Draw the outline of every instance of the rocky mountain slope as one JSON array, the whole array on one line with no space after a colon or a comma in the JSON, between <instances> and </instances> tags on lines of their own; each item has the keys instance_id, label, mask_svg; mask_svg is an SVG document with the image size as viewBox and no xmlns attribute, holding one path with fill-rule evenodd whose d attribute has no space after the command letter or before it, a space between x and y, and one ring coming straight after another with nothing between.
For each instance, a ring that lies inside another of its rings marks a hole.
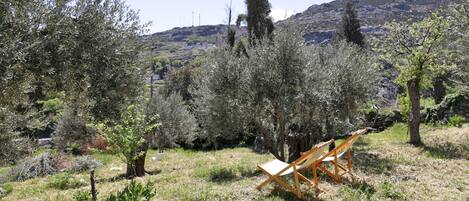
<instances>
[{"instance_id":1,"label":"rocky mountain slope","mask_svg":"<svg viewBox=\"0 0 469 201\"><path fill-rule=\"evenodd\" d=\"M465 0L353 0L362 26L362 32L367 35L382 34L384 33L382 26L385 22L393 20L418 20L422 19L441 6L445 6L454 3L458 3ZM217 44L222 42L223 37L228 27L224 25L210 25L208 26L202 26L175 28L170 30L145 36L144 39L150 46L153 52L157 54L167 54L170 59L189 60L195 56L199 55ZM326 42L332 38L335 34L335 29L340 23L344 5L347 0L337 0L329 3L325 3L320 5L313 5L303 12L295 15L283 21L277 22L276 26L286 26L291 25L301 27L305 33L304 37L307 43L319 43ZM237 29L238 35L245 35L247 31L243 28Z\"/></svg>"}]
</instances>

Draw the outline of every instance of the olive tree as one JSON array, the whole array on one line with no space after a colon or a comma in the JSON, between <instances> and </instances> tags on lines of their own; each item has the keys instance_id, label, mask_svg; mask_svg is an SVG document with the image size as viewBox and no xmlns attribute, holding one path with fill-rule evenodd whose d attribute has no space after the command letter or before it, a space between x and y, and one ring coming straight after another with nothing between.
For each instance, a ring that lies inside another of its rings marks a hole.
<instances>
[{"instance_id":1,"label":"olive tree","mask_svg":"<svg viewBox=\"0 0 469 201\"><path fill-rule=\"evenodd\" d=\"M248 64L249 74L249 90L251 98L249 105L252 111L252 118L255 125L260 132L269 151L278 159L284 161L286 160L285 148L288 129L292 119L298 109L301 91L301 87L304 82L304 70L306 62L304 55L304 40L299 32L290 30L285 30L277 33L274 38L273 42L265 41L249 50L250 59Z\"/></svg>"},{"instance_id":2,"label":"olive tree","mask_svg":"<svg viewBox=\"0 0 469 201\"><path fill-rule=\"evenodd\" d=\"M151 116L155 115L159 115L161 125L155 130L155 134L151 135L151 145L162 150L165 148L177 147L183 145L191 145L196 136L197 124L195 117L190 113L187 106L186 106L182 96L178 93L172 93L166 97L162 94L157 93L151 100L147 109L147 115Z\"/></svg>"},{"instance_id":3,"label":"olive tree","mask_svg":"<svg viewBox=\"0 0 469 201\"><path fill-rule=\"evenodd\" d=\"M145 160L148 149L148 139L160 125L158 122L158 116L147 116L143 110L138 105L130 105L125 112L123 112L120 120L111 124L110 126L100 125L100 127L104 132L113 149L122 155L127 167L126 175L129 177L140 177L145 175Z\"/></svg>"},{"instance_id":4,"label":"olive tree","mask_svg":"<svg viewBox=\"0 0 469 201\"><path fill-rule=\"evenodd\" d=\"M467 28L469 25L469 17L467 13L469 9L469 2L465 2L457 5L453 5L441 12L442 15L446 15L450 28L447 36L444 40L444 50L448 52L448 57L455 66L456 67L450 70L451 74L450 81L459 85L465 86L469 86L469 65L467 61L469 60L469 29Z\"/></svg>"},{"instance_id":5,"label":"olive tree","mask_svg":"<svg viewBox=\"0 0 469 201\"><path fill-rule=\"evenodd\" d=\"M218 138L227 138L239 133L244 134L253 134L261 137L265 148L277 158L284 161L296 159L301 151L305 151L322 138L323 125L329 121L334 122L341 120L350 122L360 104L372 97L373 85L377 77L377 70L372 64L372 60L358 46L344 42L332 45L307 47L299 31L291 29L277 31L273 41L268 38L254 46L247 49L249 57L239 56L228 48L219 48L209 56L206 63L201 68L203 76L196 80L193 86L197 118L201 126L203 135L216 144ZM285 152L285 147L289 147L289 153ZM296 133L301 133L300 137L295 137ZM332 132L329 137L333 137Z\"/></svg>"},{"instance_id":6,"label":"olive tree","mask_svg":"<svg viewBox=\"0 0 469 201\"><path fill-rule=\"evenodd\" d=\"M211 52L200 69L200 75L189 88L194 99L195 115L202 129L198 136L206 142L205 146L213 146L217 147L220 141L226 142L240 139L247 129L249 119L247 116L248 109L246 104L248 81L249 77L247 73L247 59L244 57L239 57L229 48L221 47Z\"/></svg>"},{"instance_id":7,"label":"olive tree","mask_svg":"<svg viewBox=\"0 0 469 201\"><path fill-rule=\"evenodd\" d=\"M316 100L321 109L320 113L324 122L328 139L333 139L335 135L336 131L335 127L339 125L347 127L354 127L354 118L359 107L374 96L376 82L378 77L378 70L371 56L370 56L357 45L340 41L340 42L323 46L314 46L309 48L307 74L306 91L313 89L317 90L305 94L316 94ZM310 95L308 97L315 97Z\"/></svg>"},{"instance_id":8,"label":"olive tree","mask_svg":"<svg viewBox=\"0 0 469 201\"><path fill-rule=\"evenodd\" d=\"M394 22L386 24L386 28L389 32L382 40L382 45L381 50L388 61L396 66L399 72L397 82L406 88L406 92L404 102L409 102L409 106L408 125L410 138L409 143L416 145L422 144L419 130L420 124L420 99L422 88L429 86L433 74L438 74L446 68L445 62L446 60L441 48L445 33L448 23L443 17L433 13L431 16L421 21L410 24L405 23L398 23Z\"/></svg>"},{"instance_id":9,"label":"olive tree","mask_svg":"<svg viewBox=\"0 0 469 201\"><path fill-rule=\"evenodd\" d=\"M41 127L44 125L36 111L31 105L28 94L34 90L34 83L40 76L36 75L37 64L31 61L36 50L44 40L40 37L41 23L44 19L46 12L46 7L43 1L35 0L26 1L6 0L0 2L0 109L0 163L7 162L13 162L30 152L32 146L27 139L20 139L23 133L23 129L17 129L20 127L29 129Z\"/></svg>"}]
</instances>

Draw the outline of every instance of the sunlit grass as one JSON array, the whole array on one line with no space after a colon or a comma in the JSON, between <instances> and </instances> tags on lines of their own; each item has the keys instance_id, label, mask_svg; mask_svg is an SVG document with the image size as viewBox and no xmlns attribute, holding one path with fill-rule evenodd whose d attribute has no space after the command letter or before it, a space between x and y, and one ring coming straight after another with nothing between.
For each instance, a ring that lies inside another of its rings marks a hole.
<instances>
[{"instance_id":1,"label":"sunlit grass","mask_svg":"<svg viewBox=\"0 0 469 201\"><path fill-rule=\"evenodd\" d=\"M407 143L407 126L403 124L397 124L383 132L364 135L354 144L352 166L353 172L362 179L351 183L345 178L343 183L336 184L322 173L320 177L320 187L323 191L318 198L324 200L425 200L431 199L440 200L463 200L469 184L469 163L463 154L468 152L464 147L469 141L469 125L462 128L453 128L422 126L422 139L427 147L415 147ZM269 154L258 154L247 148L230 148L214 151L202 151L183 149L168 149L163 153L152 149L147 153L146 169L150 174L142 178L137 178L141 182L150 181L155 182L157 196L156 200L264 200L272 201L283 200L295 200L294 195L280 188L271 185L261 192L256 191L254 187L266 178L256 169L256 165L272 160L273 156ZM88 172L73 174L73 178L82 178L87 181L85 187L80 185L68 187L63 190L51 188L50 184L56 176L52 175L46 177L33 179L22 182L9 182L14 190L2 200L71 200L78 191L89 191ZM92 157L103 162L104 166L96 170L98 194L100 200L124 188L129 181L119 176L125 173L125 165L120 157L104 152L95 152ZM458 154L445 154L446 149L439 149L440 145L444 146L446 142L459 149ZM0 168L0 175L8 174L9 167ZM308 178L312 174L307 173ZM308 195L314 195L313 191Z\"/></svg>"}]
</instances>

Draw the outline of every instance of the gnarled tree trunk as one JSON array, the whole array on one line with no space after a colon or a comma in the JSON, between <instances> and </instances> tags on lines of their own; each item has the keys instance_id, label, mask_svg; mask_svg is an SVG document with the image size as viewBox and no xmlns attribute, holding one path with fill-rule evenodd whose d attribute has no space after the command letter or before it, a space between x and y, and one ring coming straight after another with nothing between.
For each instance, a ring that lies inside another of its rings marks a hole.
<instances>
[{"instance_id":1,"label":"gnarled tree trunk","mask_svg":"<svg viewBox=\"0 0 469 201\"><path fill-rule=\"evenodd\" d=\"M408 123L409 131L410 138L409 143L416 145L420 145L422 144L419 132L420 118L420 90L419 86L420 82L420 79L412 79L407 82L408 93L411 105Z\"/></svg>"},{"instance_id":2,"label":"gnarled tree trunk","mask_svg":"<svg viewBox=\"0 0 469 201\"><path fill-rule=\"evenodd\" d=\"M327 140L335 139L334 138L334 127L332 123L330 121L332 120L328 119L331 117L327 117L326 120L325 124ZM335 147L335 142L333 142L333 143L329 145L329 149L330 151L334 149Z\"/></svg>"},{"instance_id":3,"label":"gnarled tree trunk","mask_svg":"<svg viewBox=\"0 0 469 201\"><path fill-rule=\"evenodd\" d=\"M446 95L446 88L444 83L445 81L445 77L446 76L442 75L440 76L434 77L432 81L433 83L433 89L432 94L436 104L437 104L441 103Z\"/></svg>"},{"instance_id":4,"label":"gnarled tree trunk","mask_svg":"<svg viewBox=\"0 0 469 201\"><path fill-rule=\"evenodd\" d=\"M311 149L313 145L313 141L311 138L311 133L308 133L304 131L305 130L301 128L297 125L295 124L291 126L290 125L289 131L290 131L287 138L288 150L288 162L290 163L295 160L299 158L301 156L301 152L305 152Z\"/></svg>"},{"instance_id":5,"label":"gnarled tree trunk","mask_svg":"<svg viewBox=\"0 0 469 201\"><path fill-rule=\"evenodd\" d=\"M148 145L144 145L142 148L143 154L135 160L129 162L127 165L126 175L128 178L141 177L145 176L145 160L148 148Z\"/></svg>"}]
</instances>

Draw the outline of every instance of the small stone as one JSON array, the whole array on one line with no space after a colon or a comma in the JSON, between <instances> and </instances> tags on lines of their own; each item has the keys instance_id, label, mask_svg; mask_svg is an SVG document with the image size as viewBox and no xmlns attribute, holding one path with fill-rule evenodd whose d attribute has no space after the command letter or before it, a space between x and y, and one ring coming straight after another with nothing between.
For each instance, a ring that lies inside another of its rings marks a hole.
<instances>
[{"instance_id":1,"label":"small stone","mask_svg":"<svg viewBox=\"0 0 469 201\"><path fill-rule=\"evenodd\" d=\"M1 187L0 188L0 198L6 196L7 192L6 190Z\"/></svg>"},{"instance_id":2,"label":"small stone","mask_svg":"<svg viewBox=\"0 0 469 201\"><path fill-rule=\"evenodd\" d=\"M120 167L111 167L110 170L113 171L120 171L123 169Z\"/></svg>"}]
</instances>

